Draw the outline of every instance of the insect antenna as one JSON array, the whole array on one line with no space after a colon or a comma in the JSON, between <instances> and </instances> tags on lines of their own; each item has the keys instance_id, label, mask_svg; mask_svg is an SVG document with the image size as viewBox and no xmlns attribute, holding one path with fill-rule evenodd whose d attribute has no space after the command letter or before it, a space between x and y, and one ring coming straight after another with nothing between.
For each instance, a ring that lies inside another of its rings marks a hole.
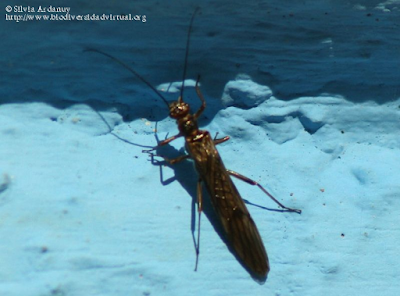
<instances>
[{"instance_id":1,"label":"insect antenna","mask_svg":"<svg viewBox=\"0 0 400 296\"><path fill-rule=\"evenodd\" d=\"M169 103L168 102L154 86L153 86L138 73L134 70L128 65L115 57L111 55L100 50L91 48L88 48L84 50L85 52L88 51L95 52L103 55L113 60L121 65L133 74L144 83L154 91L163 101L167 106L168 107L169 107Z\"/></svg>"},{"instance_id":2,"label":"insect antenna","mask_svg":"<svg viewBox=\"0 0 400 296\"><path fill-rule=\"evenodd\" d=\"M190 38L192 27L193 22L196 14L199 9L199 7L196 7L195 11L194 11L190 21L190 23L187 36L186 49L184 63L184 69L183 73L182 84L180 92L180 96L178 100L178 101L180 104L183 100L184 85L186 77L187 67L188 58L189 52Z\"/></svg>"}]
</instances>

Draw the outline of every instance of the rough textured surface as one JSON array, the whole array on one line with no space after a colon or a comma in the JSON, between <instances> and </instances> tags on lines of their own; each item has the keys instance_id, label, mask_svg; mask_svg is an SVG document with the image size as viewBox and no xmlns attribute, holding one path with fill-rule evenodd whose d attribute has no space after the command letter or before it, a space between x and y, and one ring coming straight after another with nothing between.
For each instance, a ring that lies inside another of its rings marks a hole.
<instances>
[{"instance_id":1,"label":"rough textured surface","mask_svg":"<svg viewBox=\"0 0 400 296\"><path fill-rule=\"evenodd\" d=\"M194 273L195 253L192 237L195 209L197 176L190 161L162 169L164 182L160 182L160 170L141 150L156 144L153 130L157 128L160 139L177 133L176 124L168 118L165 106L153 92L116 63L98 54L81 52L86 48L96 48L112 54L132 66L156 87L165 90L170 82L180 82L188 22L197 1L175 1L166 3L154 1L115 1L97 4L70 0L71 14L146 14L146 22L14 22L2 20L1 37L5 45L0 49L0 198L0 295L14 296L127 295L371 295L395 295L399 292L400 188L400 143L398 132L400 126L399 1L366 1L350 4L346 1L295 1L290 5L281 1L253 1L244 6L238 1L201 1L201 13L195 18L187 79L195 79L199 73L208 106L200 122L204 129L232 139L218 147L226 166L258 181L286 205L302 209L302 215L274 211L277 207L258 189L235 181L261 233L270 258L271 272L264 286L254 282L221 240L212 209L206 204L201 227L201 249L199 270ZM159 152L169 156L183 153L181 139ZM184 98L196 109L200 106L191 81ZM165 95L169 101L176 98L180 83L175 83ZM61 0L40 4L61 6ZM234 79L239 74L246 79L246 84ZM225 88L225 105L221 102Z\"/></svg>"}]
</instances>

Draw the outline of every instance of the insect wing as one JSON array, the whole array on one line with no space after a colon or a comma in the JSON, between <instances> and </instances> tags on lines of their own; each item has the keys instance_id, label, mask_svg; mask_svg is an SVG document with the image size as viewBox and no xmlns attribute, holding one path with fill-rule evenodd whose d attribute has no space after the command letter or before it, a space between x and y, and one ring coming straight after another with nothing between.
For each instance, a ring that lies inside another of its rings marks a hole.
<instances>
[{"instance_id":1,"label":"insect wing","mask_svg":"<svg viewBox=\"0 0 400 296\"><path fill-rule=\"evenodd\" d=\"M189 153L195 162L196 168L209 193L214 209L219 217L227 238L231 247L247 269L252 273L258 277L265 278L269 271L269 266L268 257L258 230L245 205L236 187L232 181L213 142L208 132L203 132L204 135L201 141L195 141L187 142L187 148Z\"/></svg>"}]
</instances>

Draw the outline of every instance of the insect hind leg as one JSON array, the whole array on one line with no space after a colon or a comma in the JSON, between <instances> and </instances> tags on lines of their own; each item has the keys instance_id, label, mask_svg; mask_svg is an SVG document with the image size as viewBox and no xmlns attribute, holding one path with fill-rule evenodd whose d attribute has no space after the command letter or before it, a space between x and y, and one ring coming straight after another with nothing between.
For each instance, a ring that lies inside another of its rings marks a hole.
<instances>
[{"instance_id":1,"label":"insect hind leg","mask_svg":"<svg viewBox=\"0 0 400 296\"><path fill-rule=\"evenodd\" d=\"M192 232L194 244L196 252L196 256L195 269L193 270L197 271L198 264L200 251L200 234L201 216L203 205L202 183L202 179L200 177L197 184L197 198L198 216L197 235L197 243L194 234L194 232Z\"/></svg>"},{"instance_id":2,"label":"insect hind leg","mask_svg":"<svg viewBox=\"0 0 400 296\"><path fill-rule=\"evenodd\" d=\"M230 175L239 179L251 185L253 185L257 186L267 195L277 204L282 208L286 210L291 212L295 212L301 214L302 211L298 209L296 209L290 208L285 206L281 203L271 194L261 185L257 182L253 180L234 171L227 169L227 171Z\"/></svg>"}]
</instances>

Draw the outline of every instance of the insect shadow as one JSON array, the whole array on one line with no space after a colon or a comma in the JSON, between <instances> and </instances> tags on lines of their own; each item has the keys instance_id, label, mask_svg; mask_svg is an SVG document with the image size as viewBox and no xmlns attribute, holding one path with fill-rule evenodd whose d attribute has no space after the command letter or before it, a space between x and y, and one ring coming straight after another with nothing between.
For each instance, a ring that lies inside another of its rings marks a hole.
<instances>
[{"instance_id":1,"label":"insect shadow","mask_svg":"<svg viewBox=\"0 0 400 296\"><path fill-rule=\"evenodd\" d=\"M105 124L107 127L109 131L109 135L110 134L119 140L131 145L138 147L145 148L153 148L153 146L145 145L143 145L136 143L130 141L121 137L115 133L114 134L113 130L110 125L106 120L102 114L97 110L92 107L92 108L98 115Z\"/></svg>"},{"instance_id":2,"label":"insect shadow","mask_svg":"<svg viewBox=\"0 0 400 296\"><path fill-rule=\"evenodd\" d=\"M119 140L125 143L136 147L147 148L153 148L156 155L149 154L149 161L155 166L159 166L159 174L160 182L163 186L167 186L177 181L186 191L191 198L191 214L190 229L192 236L195 251L198 250L199 243L196 238L196 228L198 225L196 219L198 213L196 209L197 199L197 190L198 176L195 170L193 160L189 159L185 159L175 164L171 164L157 155L159 155L168 159L173 159L186 153L183 147L179 150L169 144L161 146L153 146L136 143L123 138L114 133L110 125L100 112L93 108L93 109L108 128L110 134ZM230 252L242 266L250 275L253 279L260 283L264 283L267 277L261 277L248 268L242 261L235 250L232 245L228 240L220 220L213 207L207 190L203 190L204 197L202 211L205 215L222 241L224 242ZM288 212L284 209L266 207L259 204L253 203L242 197L245 204L253 206L267 211L278 212ZM164 171L165 166L169 168L173 171L173 176L165 178ZM156 132L154 135L157 144L161 142ZM155 129L157 131L157 122Z\"/></svg>"},{"instance_id":3,"label":"insect shadow","mask_svg":"<svg viewBox=\"0 0 400 296\"><path fill-rule=\"evenodd\" d=\"M191 218L190 229L195 250L197 250L200 243L196 238L196 230L199 231L196 219L198 217L198 213L196 209L197 199L197 189L198 177L196 173L193 160L189 159L184 159L178 163L172 164L155 155L149 154L149 161L154 165L159 167L159 174L160 182L163 186L167 186L173 182L177 182L184 188L191 198ZM202 211L205 215L220 238L227 247L230 252L254 280L262 284L266 281L267 277L260 276L247 267L241 259L232 245L227 238L223 227L219 218L212 205L208 192L204 189L203 206ZM179 149L179 150L169 144L162 146L156 146L155 151L157 155L164 157L168 159L173 159L186 153L184 148ZM267 211L278 212L288 212L285 209L269 208L249 201L243 198L244 203ZM167 167L173 171L173 176L165 178L164 169ZM158 135L155 134L156 142L160 142Z\"/></svg>"},{"instance_id":4,"label":"insect shadow","mask_svg":"<svg viewBox=\"0 0 400 296\"><path fill-rule=\"evenodd\" d=\"M198 213L196 209L197 199L197 189L198 177L195 170L193 160L189 159L185 159L175 164L171 164L160 157L155 156L159 155L168 159L173 159L181 155L186 154L183 147L179 150L169 144L161 146L154 146L144 145L127 140L114 133L110 125L100 112L93 108L93 109L108 128L110 134L119 140L125 143L136 147L147 148L153 148L156 155L149 154L149 161L154 165L159 167L159 174L160 182L163 186L167 186L174 182L178 182L186 191L191 198L191 215L190 228L195 252L197 251L200 243L196 237L196 230L199 231L196 219ZM227 247L230 252L242 266L250 275L253 279L260 283L264 283L267 277L261 277L248 268L242 261L235 250L232 245L228 240L220 220L213 207L207 191L203 190L204 197L202 211L205 215L213 227L215 231ZM252 203L243 198L244 203L264 210L276 212L285 212L288 210L264 207L258 204ZM173 172L173 176L165 179L164 172L165 167L170 168ZM157 133L155 135L156 143L161 143ZM157 122L155 129L157 131ZM197 260L196 265L197 268Z\"/></svg>"}]
</instances>

